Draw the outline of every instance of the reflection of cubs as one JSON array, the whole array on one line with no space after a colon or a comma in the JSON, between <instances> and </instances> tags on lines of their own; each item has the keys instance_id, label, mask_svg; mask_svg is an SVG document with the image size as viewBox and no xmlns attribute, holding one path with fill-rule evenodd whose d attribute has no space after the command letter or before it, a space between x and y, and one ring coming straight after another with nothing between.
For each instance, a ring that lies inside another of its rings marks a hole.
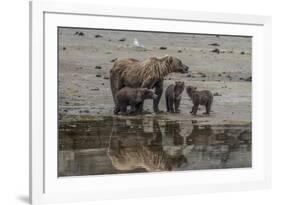
<instances>
[{"instance_id":1,"label":"reflection of cubs","mask_svg":"<svg viewBox=\"0 0 281 205\"><path fill-rule=\"evenodd\" d=\"M181 154L176 154L172 155L168 154L163 150L162 143L162 136L160 130L155 130L155 126L159 128L158 122L155 120L153 124L154 132L150 133L144 133L143 128L139 129L135 129L136 133L132 136L133 135L124 134L124 132L127 128L123 126L123 127L114 134L111 139L110 144L108 151L109 158L111 159L112 164L116 169L121 170L133 170L139 168L143 168L149 171L169 171L174 170L181 167L187 163L187 159Z\"/></svg>"}]
</instances>

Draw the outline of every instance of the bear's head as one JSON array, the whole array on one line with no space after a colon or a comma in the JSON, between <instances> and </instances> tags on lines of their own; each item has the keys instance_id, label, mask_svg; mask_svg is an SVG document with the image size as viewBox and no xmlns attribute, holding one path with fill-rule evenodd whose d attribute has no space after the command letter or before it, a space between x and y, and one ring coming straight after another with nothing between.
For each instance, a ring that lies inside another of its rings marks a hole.
<instances>
[{"instance_id":1,"label":"bear's head","mask_svg":"<svg viewBox=\"0 0 281 205\"><path fill-rule=\"evenodd\" d=\"M172 72L183 73L187 73L189 69L189 67L184 64L183 64L181 60L175 57L171 56L166 56L161 59L165 62L165 64L171 69L168 69Z\"/></svg>"},{"instance_id":2,"label":"bear's head","mask_svg":"<svg viewBox=\"0 0 281 205\"><path fill-rule=\"evenodd\" d=\"M184 87L185 87L184 82L180 81L176 81L175 83L174 90L175 95L177 96L181 95L182 91L183 93Z\"/></svg>"},{"instance_id":3,"label":"bear's head","mask_svg":"<svg viewBox=\"0 0 281 205\"><path fill-rule=\"evenodd\" d=\"M193 92L195 92L197 89L197 87L193 86L187 86L186 89L187 94L190 96L192 96Z\"/></svg>"},{"instance_id":4,"label":"bear's head","mask_svg":"<svg viewBox=\"0 0 281 205\"><path fill-rule=\"evenodd\" d=\"M137 97L136 101L138 102L142 102L146 99L157 99L158 96L151 90L146 88L142 88L138 89L137 93Z\"/></svg>"}]
</instances>

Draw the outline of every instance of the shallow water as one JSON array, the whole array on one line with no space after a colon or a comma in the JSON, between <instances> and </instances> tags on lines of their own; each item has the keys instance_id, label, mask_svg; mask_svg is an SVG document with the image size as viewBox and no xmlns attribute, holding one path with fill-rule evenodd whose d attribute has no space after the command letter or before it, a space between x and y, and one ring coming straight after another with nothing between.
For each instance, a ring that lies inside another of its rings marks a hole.
<instances>
[{"instance_id":1,"label":"shallow water","mask_svg":"<svg viewBox=\"0 0 281 205\"><path fill-rule=\"evenodd\" d=\"M171 120L153 117L141 116L143 117L129 117L101 117L89 120L64 121L59 123L59 176L101 175L106 174L129 173L161 171L171 171L190 170L211 169L234 168L251 167L251 124L244 125L237 123L214 125L203 125L191 120Z\"/></svg>"}]
</instances>

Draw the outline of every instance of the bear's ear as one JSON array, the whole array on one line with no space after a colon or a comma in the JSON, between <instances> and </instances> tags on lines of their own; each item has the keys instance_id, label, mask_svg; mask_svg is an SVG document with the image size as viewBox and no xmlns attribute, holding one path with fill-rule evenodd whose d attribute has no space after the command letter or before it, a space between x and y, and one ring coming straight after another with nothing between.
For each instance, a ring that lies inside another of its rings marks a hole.
<instances>
[{"instance_id":1,"label":"bear's ear","mask_svg":"<svg viewBox=\"0 0 281 205\"><path fill-rule=\"evenodd\" d=\"M174 58L172 56L168 56L168 61L170 64L173 63Z\"/></svg>"},{"instance_id":2,"label":"bear's ear","mask_svg":"<svg viewBox=\"0 0 281 205\"><path fill-rule=\"evenodd\" d=\"M173 57L168 55L166 55L161 59L164 61L168 62L170 65L173 61Z\"/></svg>"}]
</instances>

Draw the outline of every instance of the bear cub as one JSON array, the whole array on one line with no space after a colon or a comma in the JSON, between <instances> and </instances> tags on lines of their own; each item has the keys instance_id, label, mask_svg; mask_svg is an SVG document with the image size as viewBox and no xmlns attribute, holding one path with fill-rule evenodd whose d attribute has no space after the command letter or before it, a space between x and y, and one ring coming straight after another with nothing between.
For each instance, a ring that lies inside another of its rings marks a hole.
<instances>
[{"instance_id":1,"label":"bear cub","mask_svg":"<svg viewBox=\"0 0 281 205\"><path fill-rule=\"evenodd\" d=\"M117 113L121 112L121 114L127 114L127 106L130 106L130 112L128 113L135 113L140 111L139 106L147 99L157 99L158 96L156 94L155 95L153 91L146 88L136 88L124 87L117 92L115 98L116 102L116 106L114 110L114 114L119 114Z\"/></svg>"},{"instance_id":2,"label":"bear cub","mask_svg":"<svg viewBox=\"0 0 281 205\"><path fill-rule=\"evenodd\" d=\"M166 104L167 112L171 112L172 113L176 112L180 112L179 108L181 99L181 95L183 91L185 86L184 87L184 82L178 81L174 83L176 84L172 84L168 86L165 92Z\"/></svg>"},{"instance_id":3,"label":"bear cub","mask_svg":"<svg viewBox=\"0 0 281 205\"><path fill-rule=\"evenodd\" d=\"M206 108L206 112L202 114L210 114L211 108L213 101L213 94L208 90L197 91L197 87L191 86L187 86L186 89L186 91L188 95L191 99L193 103L193 106L191 111L192 115L196 115L199 105L204 105Z\"/></svg>"}]
</instances>

